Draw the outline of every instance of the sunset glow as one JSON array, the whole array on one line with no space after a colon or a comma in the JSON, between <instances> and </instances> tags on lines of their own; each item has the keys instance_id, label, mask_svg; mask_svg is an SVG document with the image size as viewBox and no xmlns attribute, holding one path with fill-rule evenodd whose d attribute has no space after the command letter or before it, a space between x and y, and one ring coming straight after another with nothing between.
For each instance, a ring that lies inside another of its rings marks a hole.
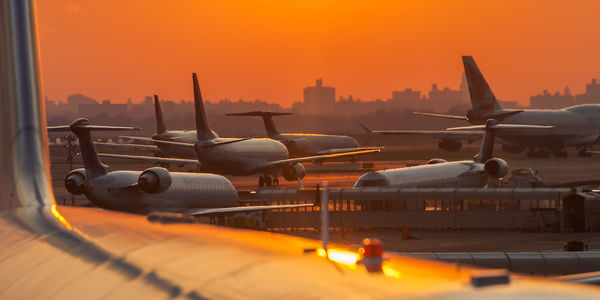
<instances>
[{"instance_id":1,"label":"sunset glow","mask_svg":"<svg viewBox=\"0 0 600 300\"><path fill-rule=\"evenodd\" d=\"M173 100L191 99L190 72L198 72L204 93L209 100L228 99L264 100L288 106L302 98L302 88L313 84L316 78L323 78L324 84L336 87L338 96L353 95L364 100L390 97L392 91L409 87L426 93L433 82L458 89L462 72L461 55L473 55L499 98L526 103L529 97L546 89L553 92L568 85L574 93L581 93L592 78L599 77L600 39L596 33L600 20L596 16L600 3L593 1L564 2L560 1L300 1L119 1L58 1L38 1L41 52L45 93L51 99L64 101L69 94L80 93L99 99L110 99L120 104L130 98L139 103L144 96L156 93Z\"/></svg>"}]
</instances>

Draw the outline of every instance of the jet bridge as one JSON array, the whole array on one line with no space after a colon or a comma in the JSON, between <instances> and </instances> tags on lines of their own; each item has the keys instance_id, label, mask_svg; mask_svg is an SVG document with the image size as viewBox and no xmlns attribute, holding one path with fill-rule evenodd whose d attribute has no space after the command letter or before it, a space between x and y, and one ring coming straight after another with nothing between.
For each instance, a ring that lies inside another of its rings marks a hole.
<instances>
[{"instance_id":1,"label":"jet bridge","mask_svg":"<svg viewBox=\"0 0 600 300\"><path fill-rule=\"evenodd\" d=\"M366 187L353 189L329 189L329 198L331 227L353 230L375 228L400 228L406 225L411 228L430 229L503 229L593 232L600 231L600 193L578 191L566 188L405 188ZM269 228L275 230L289 230L318 228L319 208L316 206L307 208L280 210L267 213L265 217ZM244 200L266 204L290 204L315 202L316 196L315 189L261 189L252 194L240 195Z\"/></svg>"}]
</instances>

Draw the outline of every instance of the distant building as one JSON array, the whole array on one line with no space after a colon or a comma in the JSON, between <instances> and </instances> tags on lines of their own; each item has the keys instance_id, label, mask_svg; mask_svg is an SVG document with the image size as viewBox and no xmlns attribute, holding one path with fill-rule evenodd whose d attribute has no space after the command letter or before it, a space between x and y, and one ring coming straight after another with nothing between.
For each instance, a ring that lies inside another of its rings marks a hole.
<instances>
[{"instance_id":1,"label":"distant building","mask_svg":"<svg viewBox=\"0 0 600 300\"><path fill-rule=\"evenodd\" d=\"M586 91L584 94L580 94L576 95L575 100L576 104L595 104L600 103L600 84L598 84L597 79L592 79L592 80L591 84L587 84L586 87Z\"/></svg>"},{"instance_id":2,"label":"distant building","mask_svg":"<svg viewBox=\"0 0 600 300\"><path fill-rule=\"evenodd\" d=\"M450 88L446 87L442 89L438 89L437 83L432 84L432 89L428 93L428 98L424 100L424 107L439 112L444 112L453 107L460 104L463 98L463 93L459 90L451 90Z\"/></svg>"},{"instance_id":3,"label":"distant building","mask_svg":"<svg viewBox=\"0 0 600 300\"><path fill-rule=\"evenodd\" d=\"M300 114L307 115L324 115L333 113L335 110L335 87L326 87L322 85L322 79L316 79L316 86L312 87L308 87L304 88L304 96L302 105L297 105L297 110Z\"/></svg>"},{"instance_id":4,"label":"distant building","mask_svg":"<svg viewBox=\"0 0 600 300\"><path fill-rule=\"evenodd\" d=\"M421 91L414 91L410 88L406 88L402 91L392 91L392 98L388 99L387 100L390 105L395 108L410 108L415 109L421 106Z\"/></svg>"},{"instance_id":5,"label":"distant building","mask_svg":"<svg viewBox=\"0 0 600 300\"><path fill-rule=\"evenodd\" d=\"M545 109L557 109L566 107L574 105L575 100L575 96L571 95L568 85L564 90L563 95L558 92L551 94L545 89L542 94L530 97L530 108Z\"/></svg>"},{"instance_id":6,"label":"distant building","mask_svg":"<svg viewBox=\"0 0 600 300\"><path fill-rule=\"evenodd\" d=\"M99 104L94 101L94 103L90 104L85 103L79 104L79 110L78 108L79 115L88 117L97 115L104 114L111 116L116 116L122 114L127 114L127 104L112 104L110 100L103 100L101 104Z\"/></svg>"}]
</instances>

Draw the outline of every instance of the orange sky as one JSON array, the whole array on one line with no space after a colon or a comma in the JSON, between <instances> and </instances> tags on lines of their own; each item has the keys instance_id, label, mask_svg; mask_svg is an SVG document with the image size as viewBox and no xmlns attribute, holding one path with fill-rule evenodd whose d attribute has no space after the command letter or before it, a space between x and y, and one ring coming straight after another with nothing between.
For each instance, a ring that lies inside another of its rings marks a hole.
<instances>
[{"instance_id":1,"label":"orange sky","mask_svg":"<svg viewBox=\"0 0 600 300\"><path fill-rule=\"evenodd\" d=\"M302 87L313 85L316 78L323 78L324 84L336 87L338 96L351 94L365 100L390 98L392 91L410 87L427 93L432 82L458 89L462 70L461 55L473 55L498 98L527 102L529 97L547 88L552 92L569 85L573 93L581 93L593 77L600 77L600 1L411 1L295 0L249 1L219 0L211 1L189 0L114 0L92 1L59 0L47 1L38 0L39 27L45 94L51 99L64 101L67 95L79 92L95 98L124 102L128 97L140 102L143 96L155 93L167 99L191 99L191 72L198 72L203 93L210 100L243 98L249 100L260 99L288 106L302 97Z\"/></svg>"}]
</instances>

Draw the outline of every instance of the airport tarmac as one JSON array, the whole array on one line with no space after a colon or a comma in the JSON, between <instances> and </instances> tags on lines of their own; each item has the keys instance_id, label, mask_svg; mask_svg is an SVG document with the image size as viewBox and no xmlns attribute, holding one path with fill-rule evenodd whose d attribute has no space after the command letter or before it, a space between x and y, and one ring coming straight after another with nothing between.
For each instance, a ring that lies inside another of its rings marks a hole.
<instances>
[{"instance_id":1,"label":"airport tarmac","mask_svg":"<svg viewBox=\"0 0 600 300\"><path fill-rule=\"evenodd\" d=\"M510 231L488 231L482 230L448 231L410 230L409 234L420 239L402 240L402 230L372 230L368 231L354 231L346 232L344 239L341 231L330 232L330 241L339 244L345 245L351 248L359 248L364 238L376 238L383 241L385 251L402 252L498 252L563 251L563 244L573 240L581 241L588 245L588 251L600 251L600 233L573 233L569 232L563 233ZM320 231L286 231L287 234L314 239L320 239Z\"/></svg>"},{"instance_id":2,"label":"airport tarmac","mask_svg":"<svg viewBox=\"0 0 600 300\"><path fill-rule=\"evenodd\" d=\"M388 145L381 154L360 157L355 161L337 161L314 165L306 164L307 175L302 181L305 187L313 187L326 180L331 188L351 188L359 177L367 171L402 167L424 163L429 159L435 157L441 157L450 160L470 159L477 150L478 144L467 145L457 152L446 152L438 149L436 143L430 139L424 139L417 138L412 148L405 145L410 142L405 139L398 145ZM505 159L511 169L528 167L538 171L545 184L550 186L567 182L574 182L596 180L600 183L600 156L595 156L583 158L576 156L576 149L569 149L569 158L549 158L545 159L525 157L524 153L518 154L505 153L496 147L496 156ZM66 159L67 153L62 145L50 146L52 180L56 198L58 203L71 203L71 196L64 187L64 178L70 170ZM110 166L110 170L142 170L152 165L129 160L103 158L103 162ZM257 188L257 176L227 176L238 190L253 190ZM280 184L278 188L297 188L297 181L287 181L280 176ZM84 196L74 196L75 205L90 204ZM81 168L82 164L79 157L75 157L73 161L73 168ZM173 172L186 169L172 168Z\"/></svg>"}]
</instances>

